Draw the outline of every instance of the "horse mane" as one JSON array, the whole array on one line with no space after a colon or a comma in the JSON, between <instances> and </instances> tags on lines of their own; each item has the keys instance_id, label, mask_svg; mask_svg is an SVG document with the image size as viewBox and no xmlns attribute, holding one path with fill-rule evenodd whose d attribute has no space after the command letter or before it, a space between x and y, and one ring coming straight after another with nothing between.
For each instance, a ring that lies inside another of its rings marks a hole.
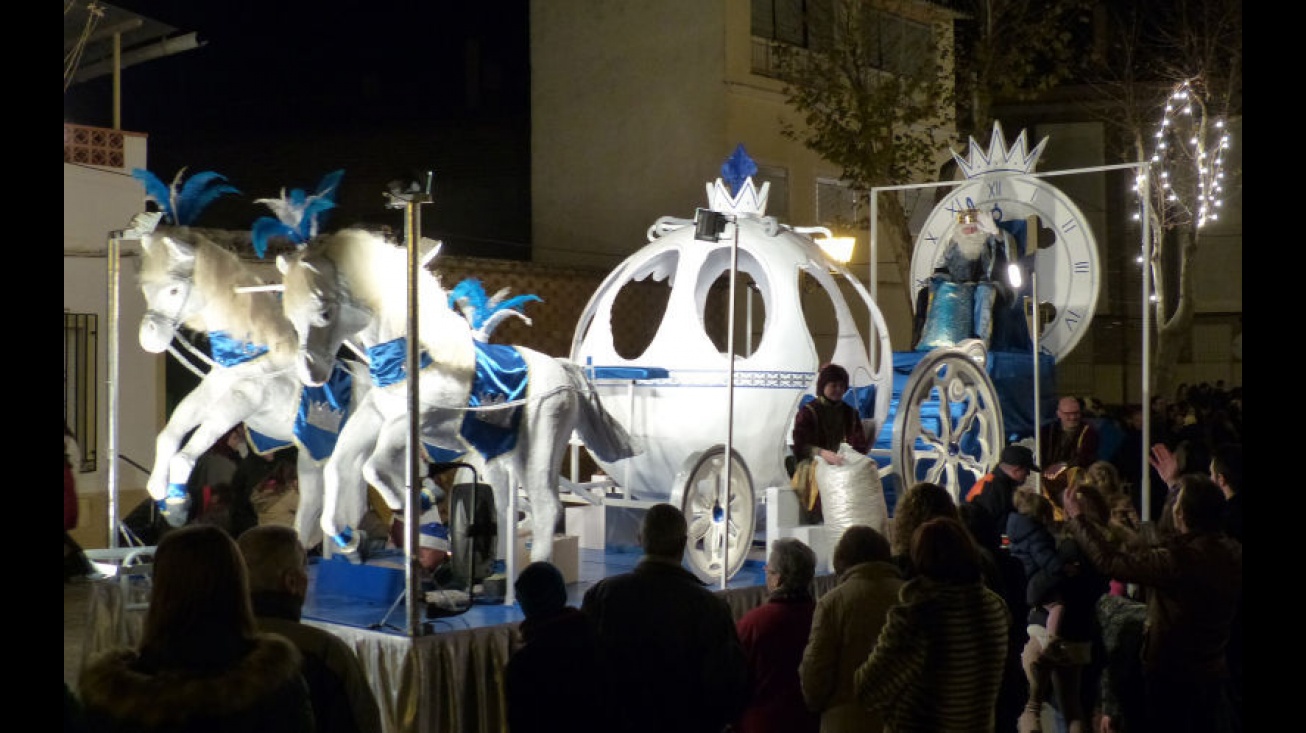
<instances>
[{"instance_id":1,"label":"horse mane","mask_svg":"<svg viewBox=\"0 0 1306 733\"><path fill-rule=\"evenodd\" d=\"M195 257L192 286L205 300L206 308L187 319L185 326L200 331L220 330L228 332L231 337L262 345L279 354L293 354L297 346L293 327L283 314L277 295L271 292L238 293L234 288L270 284L235 253L218 245L196 231L179 228L163 234L190 247ZM164 246L155 246L148 250L142 248L141 283L147 283L172 279L172 262Z\"/></svg>"},{"instance_id":2,"label":"horse mane","mask_svg":"<svg viewBox=\"0 0 1306 733\"><path fill-rule=\"evenodd\" d=\"M360 229L344 229L320 241L323 254L335 263L338 272L354 299L368 306L379 320L383 331L391 333L406 333L408 312L408 254L406 248L391 243L376 234ZM448 306L448 294L435 273L422 272L417 275L419 306L419 339L432 358L449 368L474 372L475 362L470 323Z\"/></svg>"}]
</instances>

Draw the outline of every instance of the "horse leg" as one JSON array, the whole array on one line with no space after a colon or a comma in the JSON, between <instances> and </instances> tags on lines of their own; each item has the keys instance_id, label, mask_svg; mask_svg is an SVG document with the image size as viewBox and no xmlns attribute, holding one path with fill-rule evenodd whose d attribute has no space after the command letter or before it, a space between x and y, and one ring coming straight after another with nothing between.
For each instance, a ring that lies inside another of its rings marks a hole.
<instances>
[{"instance_id":1,"label":"horse leg","mask_svg":"<svg viewBox=\"0 0 1306 733\"><path fill-rule=\"evenodd\" d=\"M516 509L510 516L508 512L510 493L518 490L514 478L520 473L519 469L514 471L512 465L512 456L501 456L484 463L482 474L485 483L491 487L494 499L495 520L498 528L494 561L505 561L517 533ZM483 460L477 453L477 460Z\"/></svg>"},{"instance_id":2,"label":"horse leg","mask_svg":"<svg viewBox=\"0 0 1306 733\"><path fill-rule=\"evenodd\" d=\"M528 403L522 422L522 427L517 450L526 450L522 479L531 502L532 549L531 561L552 560L553 541L560 505L558 497L559 477L571 434L577 422L578 405L574 394L563 391L536 403Z\"/></svg>"},{"instance_id":3,"label":"horse leg","mask_svg":"<svg viewBox=\"0 0 1306 733\"><path fill-rule=\"evenodd\" d=\"M156 497L165 520L172 526L180 526L187 521L190 508L190 498L187 492L188 479L199 457L252 412L246 400L237 395L227 394L226 398L206 403L204 398L209 397L213 391L204 390L182 415L181 425L189 424L196 414L203 414L204 418L193 431L188 440L178 449L172 419L156 441L156 470L161 464L165 453L172 449L171 455L167 459L167 481L161 497ZM184 432L179 424L175 430ZM153 473L150 481L156 481ZM150 493L154 497L154 487Z\"/></svg>"},{"instance_id":4,"label":"horse leg","mask_svg":"<svg viewBox=\"0 0 1306 733\"><path fill-rule=\"evenodd\" d=\"M373 451L364 464L362 474L367 482L376 488L388 507L394 512L402 512L404 508L404 497L407 485L407 468L408 420L404 417L391 420L382 425Z\"/></svg>"},{"instance_id":5,"label":"horse leg","mask_svg":"<svg viewBox=\"0 0 1306 733\"><path fill-rule=\"evenodd\" d=\"M358 506L366 502L366 485L362 479L364 463L373 451L377 435L384 418L374 407L370 394L356 408L338 435L337 442L323 469L323 501L320 520L321 529L327 539L335 543L335 550L348 544L352 531L364 512ZM327 547L330 543L324 543L324 555Z\"/></svg>"},{"instance_id":6,"label":"horse leg","mask_svg":"<svg viewBox=\"0 0 1306 733\"><path fill-rule=\"evenodd\" d=\"M305 449L300 448L297 457L297 480L299 495L299 502L295 513L294 527L304 547L311 549L323 541L323 531L321 527L321 519L323 511L324 466L312 458Z\"/></svg>"},{"instance_id":7,"label":"horse leg","mask_svg":"<svg viewBox=\"0 0 1306 733\"><path fill-rule=\"evenodd\" d=\"M184 397L174 409L166 424L156 438L154 463L147 484L147 489L153 499L160 501L165 499L169 483L180 483L184 486L196 459L216 438L202 446L198 445L199 431L192 435L187 443L196 445L189 458L174 462L174 458L182 447L182 442L190 432L207 419L217 391L214 387L216 379L207 376L199 385Z\"/></svg>"}]
</instances>

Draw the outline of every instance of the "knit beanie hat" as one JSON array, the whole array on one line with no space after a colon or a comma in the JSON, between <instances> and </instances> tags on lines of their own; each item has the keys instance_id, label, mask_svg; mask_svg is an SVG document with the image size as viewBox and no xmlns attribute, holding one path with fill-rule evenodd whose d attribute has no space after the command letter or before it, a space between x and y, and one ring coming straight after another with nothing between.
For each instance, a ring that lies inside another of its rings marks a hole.
<instances>
[{"instance_id":1,"label":"knit beanie hat","mask_svg":"<svg viewBox=\"0 0 1306 733\"><path fill-rule=\"evenodd\" d=\"M447 552L450 546L447 527L440 522L428 522L419 527L419 547L440 550Z\"/></svg>"},{"instance_id":2,"label":"knit beanie hat","mask_svg":"<svg viewBox=\"0 0 1306 733\"><path fill-rule=\"evenodd\" d=\"M849 379L847 371L841 366L837 364L831 363L822 367L819 371L816 386L816 392L817 396L823 395L825 384L836 381L845 385L845 387L849 386Z\"/></svg>"},{"instance_id":3,"label":"knit beanie hat","mask_svg":"<svg viewBox=\"0 0 1306 733\"><path fill-rule=\"evenodd\" d=\"M526 618L551 615L565 607L567 598L563 576L556 566L546 561L537 561L529 564L522 570L514 585L516 597Z\"/></svg>"}]
</instances>

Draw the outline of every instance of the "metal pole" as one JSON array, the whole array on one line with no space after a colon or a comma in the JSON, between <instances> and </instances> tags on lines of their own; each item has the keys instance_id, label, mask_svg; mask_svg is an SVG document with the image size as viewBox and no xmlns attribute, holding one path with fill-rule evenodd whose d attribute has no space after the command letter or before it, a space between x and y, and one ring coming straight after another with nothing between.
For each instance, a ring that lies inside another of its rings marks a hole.
<instances>
[{"instance_id":1,"label":"metal pole","mask_svg":"<svg viewBox=\"0 0 1306 733\"><path fill-rule=\"evenodd\" d=\"M723 506L723 550L721 580L721 589L726 590L729 564L730 495L732 475L733 439L733 413L735 361L734 330L739 231L739 225L736 217L730 217L733 229L731 252L731 270L729 289L727 340L728 372L727 397L727 434L725 456L724 485L725 502ZM718 488L718 502L723 492Z\"/></svg>"},{"instance_id":2,"label":"metal pole","mask_svg":"<svg viewBox=\"0 0 1306 733\"><path fill-rule=\"evenodd\" d=\"M751 345L753 330L753 294L754 286L752 285L746 287L746 335L745 352L746 358L751 357L752 353Z\"/></svg>"},{"instance_id":3,"label":"metal pole","mask_svg":"<svg viewBox=\"0 0 1306 733\"><path fill-rule=\"evenodd\" d=\"M1151 416L1150 363L1150 321L1156 311L1151 305L1151 280L1153 269L1153 255L1150 236L1150 164L1143 163L1138 174L1141 205L1141 253L1143 260L1141 273L1142 305L1142 345L1141 405L1143 415L1139 501L1141 505L1139 509L1141 522L1150 521L1151 490L1150 485L1150 420Z\"/></svg>"},{"instance_id":4,"label":"metal pole","mask_svg":"<svg viewBox=\"0 0 1306 733\"><path fill-rule=\"evenodd\" d=\"M108 399L107 468L107 495L108 547L115 550L118 546L118 505L119 483L118 470L119 438L119 340L120 298L119 294L120 278L120 240L126 232L117 229L109 234L107 256L107 280L108 292L107 312L108 322L106 350Z\"/></svg>"},{"instance_id":5,"label":"metal pole","mask_svg":"<svg viewBox=\"0 0 1306 733\"><path fill-rule=\"evenodd\" d=\"M877 189L872 189L869 194L870 227L868 244L869 254L869 290L872 302L878 307L878 240L877 235L878 213L878 193ZM878 351L879 341L875 319L868 312L868 327L869 363L873 365L878 365ZM878 436L872 436L872 445ZM889 375L890 381L893 375Z\"/></svg>"},{"instance_id":6,"label":"metal pole","mask_svg":"<svg viewBox=\"0 0 1306 733\"><path fill-rule=\"evenodd\" d=\"M1033 412L1035 447L1034 453L1037 460L1041 460L1041 419L1040 408L1041 404L1040 393L1041 354L1040 345L1041 321L1041 310L1038 298L1037 256L1035 256L1030 274L1031 282L1031 294L1033 309L1032 329L1033 345L1033 391L1034 401Z\"/></svg>"},{"instance_id":7,"label":"metal pole","mask_svg":"<svg viewBox=\"0 0 1306 733\"><path fill-rule=\"evenodd\" d=\"M418 556L419 540L421 470L420 389L420 359L418 278L421 268L421 256L418 245L420 241L420 206L431 201L430 193L432 177L428 171L425 192L415 192L405 205L405 232L408 272L408 338L406 358L409 426L407 473L407 491L405 495L405 553L407 557L405 585L409 637L417 637L420 631L418 601L421 596L418 578L420 567Z\"/></svg>"}]
</instances>

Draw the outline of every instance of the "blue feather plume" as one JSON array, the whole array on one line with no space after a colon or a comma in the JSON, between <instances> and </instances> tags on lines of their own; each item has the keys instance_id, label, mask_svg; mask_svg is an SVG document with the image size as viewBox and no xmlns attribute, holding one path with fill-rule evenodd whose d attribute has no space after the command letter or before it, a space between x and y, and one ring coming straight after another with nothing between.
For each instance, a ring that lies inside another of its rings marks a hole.
<instances>
[{"instance_id":1,"label":"blue feather plume","mask_svg":"<svg viewBox=\"0 0 1306 733\"><path fill-rule=\"evenodd\" d=\"M132 169L131 175L144 185L147 200L153 200L172 223L179 226L190 226L210 203L221 195L241 192L225 182L227 177L212 171L199 172L181 185L186 168L182 167L176 175L171 186L165 184L155 175L147 170L138 168Z\"/></svg>"},{"instance_id":2,"label":"blue feather plume","mask_svg":"<svg viewBox=\"0 0 1306 733\"><path fill-rule=\"evenodd\" d=\"M255 222L252 231L252 243L259 258L263 257L271 236L284 236L300 247L306 246L318 233L325 218L325 213L336 206L334 199L336 192L345 170L341 169L327 174L320 181L314 194L310 195L300 188L292 189L288 194L283 187L280 198L257 199L255 203L263 203L273 210L277 217L262 217Z\"/></svg>"},{"instance_id":3,"label":"blue feather plume","mask_svg":"<svg viewBox=\"0 0 1306 733\"><path fill-rule=\"evenodd\" d=\"M461 281L450 290L448 298L449 306L463 315L482 340L487 339L496 324L509 315L515 315L525 318L523 307L530 302L543 302L539 296L532 294L526 294L504 299L508 289L501 290L493 297L488 297L480 280L475 278L467 278Z\"/></svg>"}]
</instances>

